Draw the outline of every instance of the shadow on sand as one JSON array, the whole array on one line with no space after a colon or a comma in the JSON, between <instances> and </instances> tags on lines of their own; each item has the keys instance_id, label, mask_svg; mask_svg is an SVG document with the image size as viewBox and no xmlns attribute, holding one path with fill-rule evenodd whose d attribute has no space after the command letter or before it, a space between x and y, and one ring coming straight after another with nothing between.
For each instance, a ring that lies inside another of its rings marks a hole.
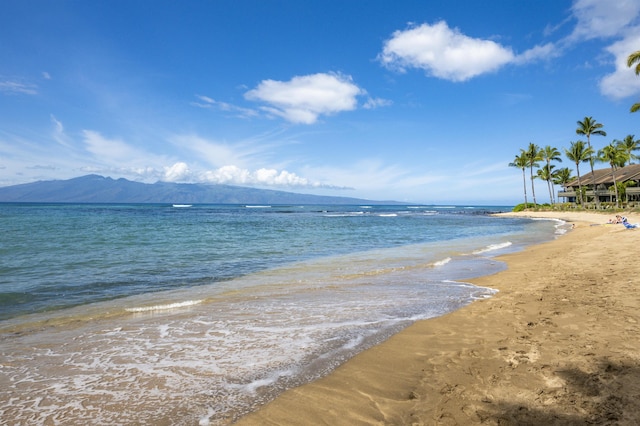
<instances>
[{"instance_id":1,"label":"shadow on sand","mask_svg":"<svg viewBox=\"0 0 640 426\"><path fill-rule=\"evenodd\" d=\"M565 385L560 388L540 390L535 400L526 405L513 404L506 402L495 402L483 416L479 413L482 423L490 424L528 426L549 425L577 426L581 425L640 425L640 367L629 362L621 363L612 362L601 358L596 364L593 372L586 372L576 368L559 369L554 373L564 381Z\"/></svg>"}]
</instances>

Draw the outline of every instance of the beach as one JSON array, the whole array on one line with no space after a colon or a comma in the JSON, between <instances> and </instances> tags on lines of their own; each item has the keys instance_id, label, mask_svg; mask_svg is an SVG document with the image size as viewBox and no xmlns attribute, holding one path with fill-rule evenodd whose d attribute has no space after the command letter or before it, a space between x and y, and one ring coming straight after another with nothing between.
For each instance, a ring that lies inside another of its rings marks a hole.
<instances>
[{"instance_id":1,"label":"beach","mask_svg":"<svg viewBox=\"0 0 640 426\"><path fill-rule=\"evenodd\" d=\"M474 284L500 290L493 297L478 301L443 316L418 322L349 360L328 376L288 391L260 409L238 421L237 425L373 425L539 425L578 425L589 424L634 425L640 423L640 313L638 245L640 238L640 229L627 230L621 225L606 225L612 214L552 212L535 213L526 212L505 214L535 217L558 218L575 224L575 228L557 239L497 258L507 264L507 269L492 275L469 280ZM628 215L630 223L640 223L640 216Z\"/></svg>"}]
</instances>

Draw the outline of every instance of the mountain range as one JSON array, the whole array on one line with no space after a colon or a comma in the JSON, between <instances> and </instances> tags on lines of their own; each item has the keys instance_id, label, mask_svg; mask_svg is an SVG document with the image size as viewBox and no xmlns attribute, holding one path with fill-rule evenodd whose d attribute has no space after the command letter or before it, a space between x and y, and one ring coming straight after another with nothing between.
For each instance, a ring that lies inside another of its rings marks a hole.
<instances>
[{"instance_id":1,"label":"mountain range","mask_svg":"<svg viewBox=\"0 0 640 426\"><path fill-rule=\"evenodd\" d=\"M0 202L55 202L78 203L161 203L184 204L358 204L362 203L379 204L401 204L393 201L375 201L346 197L322 196L218 184L194 184L159 182L150 184L131 181L123 178L115 179L98 175L88 175L66 180L39 181L0 188Z\"/></svg>"}]
</instances>

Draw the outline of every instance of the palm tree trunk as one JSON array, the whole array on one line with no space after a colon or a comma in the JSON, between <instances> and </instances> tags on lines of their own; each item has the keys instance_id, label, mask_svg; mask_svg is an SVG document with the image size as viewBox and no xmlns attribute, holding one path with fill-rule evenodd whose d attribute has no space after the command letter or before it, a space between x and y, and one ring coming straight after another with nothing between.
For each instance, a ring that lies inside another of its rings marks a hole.
<instances>
[{"instance_id":1,"label":"palm tree trunk","mask_svg":"<svg viewBox=\"0 0 640 426\"><path fill-rule=\"evenodd\" d=\"M594 161L593 162L592 154L590 154L589 161L591 170L592 180L592 188L593 186L595 204L597 209L600 209L599 198L597 194L597 192L595 182L595 177L593 165ZM590 137L588 136L587 136L588 146L591 151Z\"/></svg>"},{"instance_id":2,"label":"palm tree trunk","mask_svg":"<svg viewBox=\"0 0 640 426\"><path fill-rule=\"evenodd\" d=\"M525 202L525 208L527 208L528 202L527 197L526 182L526 178L525 169L523 168L522 167L523 179L524 196Z\"/></svg>"},{"instance_id":3,"label":"palm tree trunk","mask_svg":"<svg viewBox=\"0 0 640 426\"><path fill-rule=\"evenodd\" d=\"M547 180L549 188L550 194L550 201L553 206L555 204L554 193L554 189L552 181L552 177L550 161L551 160L547 159L547 164L548 180Z\"/></svg>"},{"instance_id":4,"label":"palm tree trunk","mask_svg":"<svg viewBox=\"0 0 640 426\"><path fill-rule=\"evenodd\" d=\"M580 204L583 205L584 205L582 197L582 192L581 179L579 171L579 162L576 162L576 170L578 179L579 187L579 196Z\"/></svg>"},{"instance_id":5,"label":"palm tree trunk","mask_svg":"<svg viewBox=\"0 0 640 426\"><path fill-rule=\"evenodd\" d=\"M535 208L537 207L537 203L536 200L534 183L533 170L533 166L531 166L530 169L530 176L531 180L532 192L534 207Z\"/></svg>"},{"instance_id":6,"label":"palm tree trunk","mask_svg":"<svg viewBox=\"0 0 640 426\"><path fill-rule=\"evenodd\" d=\"M616 196L616 207L620 208L619 200L619 196L617 184L616 180L615 169L612 164L612 174L614 185Z\"/></svg>"}]
</instances>

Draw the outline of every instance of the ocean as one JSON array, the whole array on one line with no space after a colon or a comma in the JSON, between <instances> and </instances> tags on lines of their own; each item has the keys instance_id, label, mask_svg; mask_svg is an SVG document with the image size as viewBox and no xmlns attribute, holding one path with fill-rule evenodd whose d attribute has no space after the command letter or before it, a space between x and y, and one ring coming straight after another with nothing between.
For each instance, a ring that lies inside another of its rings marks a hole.
<instances>
[{"instance_id":1,"label":"ocean","mask_svg":"<svg viewBox=\"0 0 640 426\"><path fill-rule=\"evenodd\" d=\"M0 423L14 425L83 424L226 425L276 397L283 391L326 375L350 357L380 342L418 320L439 316L496 293L494 289L472 286L464 280L497 272L506 267L493 257L552 239L566 231L563 222L490 216L510 208L481 206L341 205L266 206L250 205L193 205L17 204L0 204Z\"/></svg>"}]
</instances>

